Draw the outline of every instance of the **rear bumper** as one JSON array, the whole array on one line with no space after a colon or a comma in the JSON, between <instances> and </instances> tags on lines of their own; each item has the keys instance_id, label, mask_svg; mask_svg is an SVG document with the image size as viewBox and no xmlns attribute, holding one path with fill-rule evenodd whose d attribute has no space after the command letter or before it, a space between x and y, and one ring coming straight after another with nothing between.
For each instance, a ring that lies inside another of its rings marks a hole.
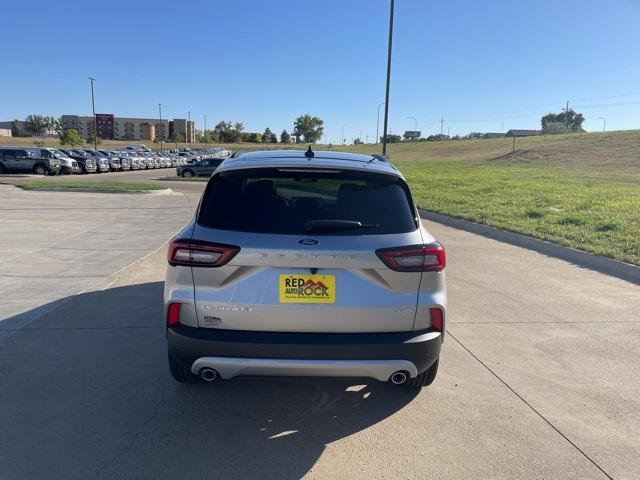
<instances>
[{"instance_id":1,"label":"rear bumper","mask_svg":"<svg viewBox=\"0 0 640 480\"><path fill-rule=\"evenodd\" d=\"M167 329L168 349L173 358L196 373L203 367L215 368L224 379L240 375L325 376L334 377L369 377L384 381L395 371L406 370L412 378L429 368L439 357L442 337L440 332L427 330L414 332L370 333L290 333L238 331L197 328L181 325Z\"/></svg>"}]
</instances>

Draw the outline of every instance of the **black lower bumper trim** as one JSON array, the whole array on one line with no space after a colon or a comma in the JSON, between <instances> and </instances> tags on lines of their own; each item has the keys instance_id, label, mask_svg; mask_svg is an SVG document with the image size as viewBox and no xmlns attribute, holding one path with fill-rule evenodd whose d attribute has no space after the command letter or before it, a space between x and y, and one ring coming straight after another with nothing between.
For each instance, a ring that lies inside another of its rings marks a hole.
<instances>
[{"instance_id":1,"label":"black lower bumper trim","mask_svg":"<svg viewBox=\"0 0 640 480\"><path fill-rule=\"evenodd\" d=\"M419 373L429 368L439 357L441 346L441 335L434 336L424 335L432 331L376 333L292 333L243 331L197 328L180 325L168 328L167 335L169 352L175 360L189 367L196 359L207 356L247 358L317 359L350 360L408 360L415 365Z\"/></svg>"}]
</instances>

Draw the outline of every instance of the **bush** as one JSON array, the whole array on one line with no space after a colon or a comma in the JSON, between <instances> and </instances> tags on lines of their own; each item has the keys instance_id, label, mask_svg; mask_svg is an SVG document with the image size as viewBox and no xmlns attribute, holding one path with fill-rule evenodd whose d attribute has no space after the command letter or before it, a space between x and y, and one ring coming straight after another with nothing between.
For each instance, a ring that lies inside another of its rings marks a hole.
<instances>
[{"instance_id":1,"label":"bush","mask_svg":"<svg viewBox=\"0 0 640 480\"><path fill-rule=\"evenodd\" d=\"M80 146L84 144L84 141L76 129L70 129L63 133L60 139L60 144L64 146L64 145L75 146Z\"/></svg>"}]
</instances>

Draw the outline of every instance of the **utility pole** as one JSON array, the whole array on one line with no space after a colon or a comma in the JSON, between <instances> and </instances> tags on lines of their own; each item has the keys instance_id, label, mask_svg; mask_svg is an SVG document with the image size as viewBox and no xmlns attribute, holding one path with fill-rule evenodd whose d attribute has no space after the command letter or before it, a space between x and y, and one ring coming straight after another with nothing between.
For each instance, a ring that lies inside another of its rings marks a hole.
<instances>
[{"instance_id":1,"label":"utility pole","mask_svg":"<svg viewBox=\"0 0 640 480\"><path fill-rule=\"evenodd\" d=\"M377 112L377 118L376 135L376 139L375 144L378 144L379 142L379 118L380 110L381 106L385 104L385 102L381 102L378 107Z\"/></svg>"},{"instance_id":2,"label":"utility pole","mask_svg":"<svg viewBox=\"0 0 640 480\"><path fill-rule=\"evenodd\" d=\"M341 135L341 143L343 146L345 142L344 133L344 129L346 125L345 123L343 126L342 124Z\"/></svg>"},{"instance_id":3,"label":"utility pole","mask_svg":"<svg viewBox=\"0 0 640 480\"><path fill-rule=\"evenodd\" d=\"M417 131L418 129L418 123L416 117L410 116L405 117L408 119L413 119L414 121L414 131Z\"/></svg>"},{"instance_id":4,"label":"utility pole","mask_svg":"<svg viewBox=\"0 0 640 480\"><path fill-rule=\"evenodd\" d=\"M160 139L160 144L161 148L160 150L162 153L163 149L163 137L162 118L162 114L161 105L160 103L158 104L159 108L159 119Z\"/></svg>"},{"instance_id":5,"label":"utility pole","mask_svg":"<svg viewBox=\"0 0 640 480\"><path fill-rule=\"evenodd\" d=\"M89 77L90 82L91 86L92 108L94 124L94 150L97 150L97 120L95 110L94 89L94 83L95 79L91 77Z\"/></svg>"},{"instance_id":6,"label":"utility pole","mask_svg":"<svg viewBox=\"0 0 640 480\"><path fill-rule=\"evenodd\" d=\"M382 155L386 155L387 151L387 136L388 120L389 98L391 67L392 51L393 28L394 6L394 0L390 0L390 6L388 44L387 66L386 81L385 104L384 122L383 141Z\"/></svg>"},{"instance_id":7,"label":"utility pole","mask_svg":"<svg viewBox=\"0 0 640 480\"><path fill-rule=\"evenodd\" d=\"M440 135L442 139L443 131L443 125L444 119L442 115L441 119L440 124L441 122L441 126Z\"/></svg>"}]
</instances>

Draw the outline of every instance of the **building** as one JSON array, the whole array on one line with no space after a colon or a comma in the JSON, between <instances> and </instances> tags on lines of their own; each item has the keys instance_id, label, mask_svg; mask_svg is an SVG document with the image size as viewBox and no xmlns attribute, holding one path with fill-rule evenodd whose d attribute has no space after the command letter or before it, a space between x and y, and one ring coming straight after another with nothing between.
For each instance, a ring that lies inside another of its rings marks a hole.
<instances>
[{"instance_id":1,"label":"building","mask_svg":"<svg viewBox=\"0 0 640 480\"><path fill-rule=\"evenodd\" d=\"M96 119L98 136L103 139L130 140L151 140L161 136L164 141L168 141L170 137L169 128L169 120L165 120L142 118L132 118L116 117L112 114L96 114ZM62 115L61 121L63 132L73 128L77 130L81 137L87 138L94 132L94 121L93 116ZM152 131L149 127L150 123L154 127Z\"/></svg>"},{"instance_id":2,"label":"building","mask_svg":"<svg viewBox=\"0 0 640 480\"><path fill-rule=\"evenodd\" d=\"M150 140L149 136L151 132L149 128L149 124L154 125L153 138L161 138L165 141L169 140L169 120L165 120L141 118L134 118L114 117L114 139L123 140Z\"/></svg>"},{"instance_id":3,"label":"building","mask_svg":"<svg viewBox=\"0 0 640 480\"><path fill-rule=\"evenodd\" d=\"M12 137L12 132L11 128L0 128L0 137Z\"/></svg>"},{"instance_id":4,"label":"building","mask_svg":"<svg viewBox=\"0 0 640 480\"><path fill-rule=\"evenodd\" d=\"M142 129L141 140L145 140L154 141L156 137L155 126L154 124L150 123L146 123L142 124Z\"/></svg>"},{"instance_id":5,"label":"building","mask_svg":"<svg viewBox=\"0 0 640 480\"><path fill-rule=\"evenodd\" d=\"M418 140L421 136L421 131L405 131L403 136L405 141Z\"/></svg>"},{"instance_id":6,"label":"building","mask_svg":"<svg viewBox=\"0 0 640 480\"><path fill-rule=\"evenodd\" d=\"M511 129L504 135L507 137L517 137L536 136L541 134L541 131L537 130L533 130Z\"/></svg>"},{"instance_id":7,"label":"building","mask_svg":"<svg viewBox=\"0 0 640 480\"><path fill-rule=\"evenodd\" d=\"M483 135L483 138L488 139L500 138L504 138L506 134L502 133L498 133L488 132Z\"/></svg>"},{"instance_id":8,"label":"building","mask_svg":"<svg viewBox=\"0 0 640 480\"><path fill-rule=\"evenodd\" d=\"M114 123L114 114L100 114L96 113L96 119L98 138L111 140L115 138Z\"/></svg>"},{"instance_id":9,"label":"building","mask_svg":"<svg viewBox=\"0 0 640 480\"><path fill-rule=\"evenodd\" d=\"M64 132L73 129L77 130L80 136L85 139L88 138L91 133L93 133L94 127L94 120L92 116L65 115L61 115L61 125Z\"/></svg>"},{"instance_id":10,"label":"building","mask_svg":"<svg viewBox=\"0 0 640 480\"><path fill-rule=\"evenodd\" d=\"M174 133L181 135L187 143L195 143L195 122L184 119L174 119L169 122L169 138L172 138Z\"/></svg>"}]
</instances>

